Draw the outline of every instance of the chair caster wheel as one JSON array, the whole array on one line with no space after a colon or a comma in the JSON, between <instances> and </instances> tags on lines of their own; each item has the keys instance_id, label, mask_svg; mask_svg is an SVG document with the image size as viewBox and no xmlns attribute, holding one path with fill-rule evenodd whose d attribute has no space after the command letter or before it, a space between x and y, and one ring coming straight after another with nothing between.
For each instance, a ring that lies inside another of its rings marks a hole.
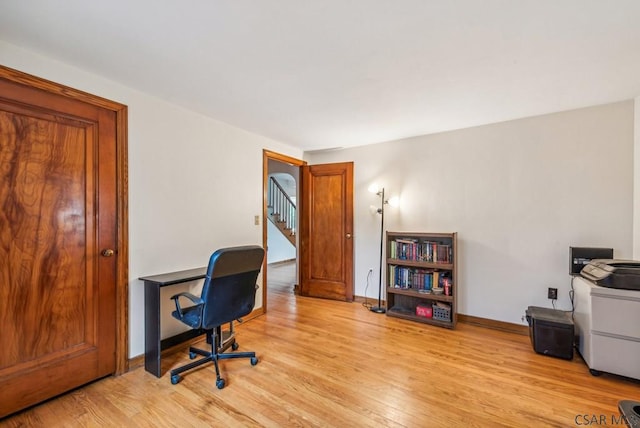
<instances>
[{"instance_id":1,"label":"chair caster wheel","mask_svg":"<svg viewBox=\"0 0 640 428\"><path fill-rule=\"evenodd\" d=\"M192 360L196 358L197 354L193 352L189 352L189 358Z\"/></svg>"},{"instance_id":2,"label":"chair caster wheel","mask_svg":"<svg viewBox=\"0 0 640 428\"><path fill-rule=\"evenodd\" d=\"M601 375L602 373L601 371L593 369L589 369L589 371L591 375L596 377Z\"/></svg>"},{"instance_id":3,"label":"chair caster wheel","mask_svg":"<svg viewBox=\"0 0 640 428\"><path fill-rule=\"evenodd\" d=\"M257 361L259 361L257 357L252 357L250 360L251 365L254 366L259 362Z\"/></svg>"},{"instance_id":4,"label":"chair caster wheel","mask_svg":"<svg viewBox=\"0 0 640 428\"><path fill-rule=\"evenodd\" d=\"M218 389L223 389L225 386L225 380L221 378L216 381L216 385Z\"/></svg>"},{"instance_id":5,"label":"chair caster wheel","mask_svg":"<svg viewBox=\"0 0 640 428\"><path fill-rule=\"evenodd\" d=\"M171 375L171 383L174 385L178 384L181 380L181 376L176 374L177 375Z\"/></svg>"},{"instance_id":6,"label":"chair caster wheel","mask_svg":"<svg viewBox=\"0 0 640 428\"><path fill-rule=\"evenodd\" d=\"M232 350L236 351L239 348L239 344L235 342L232 345Z\"/></svg>"}]
</instances>

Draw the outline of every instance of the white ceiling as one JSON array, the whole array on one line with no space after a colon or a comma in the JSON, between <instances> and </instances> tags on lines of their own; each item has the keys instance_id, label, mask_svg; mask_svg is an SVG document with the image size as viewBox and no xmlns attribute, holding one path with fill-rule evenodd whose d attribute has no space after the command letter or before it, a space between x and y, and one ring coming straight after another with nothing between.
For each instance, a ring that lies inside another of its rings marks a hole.
<instances>
[{"instance_id":1,"label":"white ceiling","mask_svg":"<svg viewBox=\"0 0 640 428\"><path fill-rule=\"evenodd\" d=\"M183 0L0 0L0 40L29 49L252 132L307 150L368 144L633 98L640 95L640 0Z\"/></svg>"}]
</instances>

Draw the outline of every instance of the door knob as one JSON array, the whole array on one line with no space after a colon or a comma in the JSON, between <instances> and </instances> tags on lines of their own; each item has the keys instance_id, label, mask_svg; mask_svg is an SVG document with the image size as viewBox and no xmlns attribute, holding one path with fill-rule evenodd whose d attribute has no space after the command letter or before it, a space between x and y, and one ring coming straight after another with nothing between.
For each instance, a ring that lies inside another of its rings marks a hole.
<instances>
[{"instance_id":1,"label":"door knob","mask_svg":"<svg viewBox=\"0 0 640 428\"><path fill-rule=\"evenodd\" d=\"M114 255L114 250L110 249L104 249L101 253L102 256L106 257L110 257Z\"/></svg>"},{"instance_id":2,"label":"door knob","mask_svg":"<svg viewBox=\"0 0 640 428\"><path fill-rule=\"evenodd\" d=\"M349 233L347 233L346 236L347 239L351 239L352 235Z\"/></svg>"}]
</instances>

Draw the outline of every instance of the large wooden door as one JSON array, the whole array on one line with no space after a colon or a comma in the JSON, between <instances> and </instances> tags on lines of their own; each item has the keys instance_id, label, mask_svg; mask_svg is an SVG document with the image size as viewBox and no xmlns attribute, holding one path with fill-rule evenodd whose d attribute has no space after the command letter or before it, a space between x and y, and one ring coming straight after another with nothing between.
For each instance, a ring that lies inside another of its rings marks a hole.
<instances>
[{"instance_id":1,"label":"large wooden door","mask_svg":"<svg viewBox=\"0 0 640 428\"><path fill-rule=\"evenodd\" d=\"M118 218L116 114L113 110L13 81L0 79L0 417L64 392L93 380L115 373L117 366L116 353L118 300L117 285Z\"/></svg>"},{"instance_id":2,"label":"large wooden door","mask_svg":"<svg viewBox=\"0 0 640 428\"><path fill-rule=\"evenodd\" d=\"M348 301L353 301L353 162L305 166L301 167L302 199L300 218L300 244L301 280L300 295Z\"/></svg>"}]
</instances>

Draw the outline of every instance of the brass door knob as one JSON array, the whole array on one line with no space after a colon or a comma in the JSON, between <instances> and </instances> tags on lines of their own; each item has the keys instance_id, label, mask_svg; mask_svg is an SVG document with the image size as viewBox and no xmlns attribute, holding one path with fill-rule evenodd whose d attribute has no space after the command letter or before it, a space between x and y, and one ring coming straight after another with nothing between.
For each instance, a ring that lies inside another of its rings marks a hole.
<instances>
[{"instance_id":1,"label":"brass door knob","mask_svg":"<svg viewBox=\"0 0 640 428\"><path fill-rule=\"evenodd\" d=\"M346 236L347 239L351 239L352 235L349 233L347 233Z\"/></svg>"},{"instance_id":2,"label":"brass door knob","mask_svg":"<svg viewBox=\"0 0 640 428\"><path fill-rule=\"evenodd\" d=\"M110 257L114 255L114 250L110 249L104 249L101 253L102 256L106 257Z\"/></svg>"}]
</instances>

